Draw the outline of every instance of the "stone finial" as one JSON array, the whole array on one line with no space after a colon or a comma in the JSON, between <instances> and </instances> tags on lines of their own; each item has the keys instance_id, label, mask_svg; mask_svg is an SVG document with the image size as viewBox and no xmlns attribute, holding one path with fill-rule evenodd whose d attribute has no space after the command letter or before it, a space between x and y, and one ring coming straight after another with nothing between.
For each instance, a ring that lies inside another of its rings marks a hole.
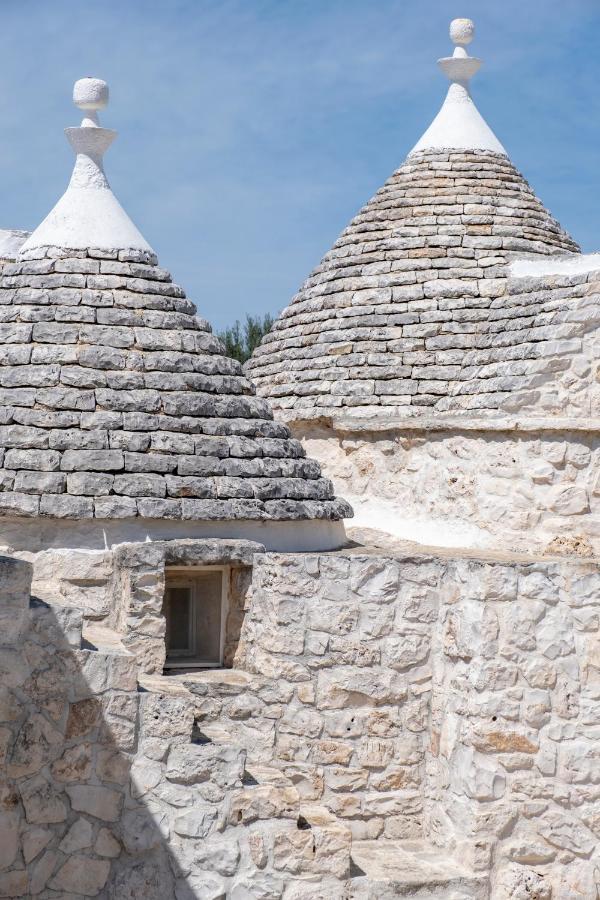
<instances>
[{"instance_id":1,"label":"stone finial","mask_svg":"<svg viewBox=\"0 0 600 900\"><path fill-rule=\"evenodd\" d=\"M98 111L106 107L109 99L109 85L100 78L86 77L76 81L73 90L73 102L84 114L80 126L65 128L65 134L76 155L75 164L67 190L52 211L20 248L24 252L47 246L73 249L106 249L141 250L148 253L154 252L115 198L104 171L103 156L116 137L118 132L100 126Z\"/></svg>"},{"instance_id":2,"label":"stone finial","mask_svg":"<svg viewBox=\"0 0 600 900\"><path fill-rule=\"evenodd\" d=\"M73 90L73 102L79 108L87 112L82 121L81 127L99 127L98 110L106 108L109 100L109 91L108 84L101 79L90 77L85 77L75 82Z\"/></svg>"},{"instance_id":3,"label":"stone finial","mask_svg":"<svg viewBox=\"0 0 600 900\"><path fill-rule=\"evenodd\" d=\"M85 112L80 126L65 129L66 136L77 155L76 162L71 181L71 186L84 187L109 187L103 168L103 155L117 136L115 131L100 127L98 111L108 105L109 90L106 82L98 78L86 77L75 82L73 90L73 100L76 106Z\"/></svg>"},{"instance_id":4,"label":"stone finial","mask_svg":"<svg viewBox=\"0 0 600 900\"><path fill-rule=\"evenodd\" d=\"M449 34L454 46L453 56L438 59L438 65L451 82L446 99L436 118L413 149L411 154L424 150L437 149L486 150L506 155L505 150L476 108L470 93L470 80L477 72L481 65L481 60L470 56L465 48L472 42L475 30L474 21L464 18L457 18L450 23Z\"/></svg>"},{"instance_id":5,"label":"stone finial","mask_svg":"<svg viewBox=\"0 0 600 900\"><path fill-rule=\"evenodd\" d=\"M472 42L474 35L475 27L472 20L464 18L457 18L450 23L449 34L453 43L458 46L466 46Z\"/></svg>"},{"instance_id":6,"label":"stone finial","mask_svg":"<svg viewBox=\"0 0 600 900\"><path fill-rule=\"evenodd\" d=\"M452 20L449 30L450 37L455 46L453 56L438 60L438 65L451 81L461 83L466 85L471 77L476 74L481 65L481 60L469 56L465 48L473 41L475 27L473 21L469 19L460 18Z\"/></svg>"}]
</instances>

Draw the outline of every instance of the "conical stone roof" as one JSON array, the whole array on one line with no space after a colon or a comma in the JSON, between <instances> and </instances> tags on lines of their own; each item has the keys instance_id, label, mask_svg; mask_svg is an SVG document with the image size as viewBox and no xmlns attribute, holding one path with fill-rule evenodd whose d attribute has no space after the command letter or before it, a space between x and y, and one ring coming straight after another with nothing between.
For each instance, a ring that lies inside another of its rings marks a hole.
<instances>
[{"instance_id":1,"label":"conical stone roof","mask_svg":"<svg viewBox=\"0 0 600 900\"><path fill-rule=\"evenodd\" d=\"M355 217L285 309L246 367L262 396L269 398L280 415L291 420L377 414L417 415L423 412L450 411L500 406L511 382L498 383L501 363L528 355L522 344L536 342L527 331L528 323L504 302L508 261L516 257L578 252L578 246L544 208L475 107L469 89L469 79L481 64L464 50L474 34L469 20L454 20L450 33L456 45L454 56L438 62L452 82L441 111L403 164ZM499 339L500 333L514 334L514 347ZM475 374L488 384L472 385ZM495 397L481 401L480 392Z\"/></svg>"},{"instance_id":2,"label":"conical stone roof","mask_svg":"<svg viewBox=\"0 0 600 900\"><path fill-rule=\"evenodd\" d=\"M332 486L284 425L274 422L269 403L259 397L237 362L225 356L221 345L183 291L157 263L157 257L118 204L103 174L101 155L92 144L107 144L95 117L105 90L104 83L86 78L87 109L94 118L74 131L78 154L72 185L48 218L27 240L14 264L5 264L0 281L0 481L0 515L89 519L147 519L211 521L336 520L352 514L348 504L334 497ZM110 229L110 209L116 227Z\"/></svg>"}]
</instances>

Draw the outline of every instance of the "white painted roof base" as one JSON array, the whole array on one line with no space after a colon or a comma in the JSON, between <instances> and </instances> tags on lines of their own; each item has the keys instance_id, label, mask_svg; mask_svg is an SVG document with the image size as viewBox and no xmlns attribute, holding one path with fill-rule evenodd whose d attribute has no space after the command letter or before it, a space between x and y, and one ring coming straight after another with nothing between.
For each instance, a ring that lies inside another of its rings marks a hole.
<instances>
[{"instance_id":1,"label":"white painted roof base","mask_svg":"<svg viewBox=\"0 0 600 900\"><path fill-rule=\"evenodd\" d=\"M566 256L552 256L542 259L534 259L530 258L512 261L510 265L510 274L515 277L541 277L551 275L571 275L582 274L600 271L600 251L586 254L574 254Z\"/></svg>"},{"instance_id":2,"label":"white painted roof base","mask_svg":"<svg viewBox=\"0 0 600 900\"><path fill-rule=\"evenodd\" d=\"M469 83L482 64L480 60L469 56L464 48L473 38L474 26L470 19L455 19L450 26L450 37L456 45L453 56L438 60L438 64L451 82L446 98L437 116L424 134L411 151L410 155L426 150L438 149L471 150L486 150L501 154L507 155L505 149L481 115L471 97Z\"/></svg>"},{"instance_id":3,"label":"white painted roof base","mask_svg":"<svg viewBox=\"0 0 600 900\"><path fill-rule=\"evenodd\" d=\"M99 127L97 110L104 108L108 101L108 85L100 79L86 78L76 82L73 95L74 103L85 112L80 128L66 128L65 133L76 154L75 166L67 190L49 214L20 248L24 251L51 246L79 250L88 249L153 251L113 194L103 169L103 155L116 137L117 132Z\"/></svg>"}]
</instances>

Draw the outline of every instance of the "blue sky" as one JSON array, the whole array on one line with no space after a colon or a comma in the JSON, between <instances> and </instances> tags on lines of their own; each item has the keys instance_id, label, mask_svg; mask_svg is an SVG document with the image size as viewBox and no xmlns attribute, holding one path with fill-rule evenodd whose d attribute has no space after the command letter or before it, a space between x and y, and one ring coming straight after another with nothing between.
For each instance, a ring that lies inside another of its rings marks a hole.
<instances>
[{"instance_id":1,"label":"blue sky","mask_svg":"<svg viewBox=\"0 0 600 900\"><path fill-rule=\"evenodd\" d=\"M248 312L276 312L284 306L351 217L396 168L434 116L445 94L445 81L434 60L450 53L448 21L455 16L473 16L478 33L470 51L485 61L472 89L480 110L543 201L586 250L600 249L600 53L600 5L597 0L460 0L154 0L1 0L0 57L0 151L1 227L34 228L58 199L68 180L73 159L61 129L79 122L70 98L73 80L86 74L105 78L111 86L111 102L102 122L120 132L106 159L106 169L116 194L166 266L217 329Z\"/></svg>"}]
</instances>

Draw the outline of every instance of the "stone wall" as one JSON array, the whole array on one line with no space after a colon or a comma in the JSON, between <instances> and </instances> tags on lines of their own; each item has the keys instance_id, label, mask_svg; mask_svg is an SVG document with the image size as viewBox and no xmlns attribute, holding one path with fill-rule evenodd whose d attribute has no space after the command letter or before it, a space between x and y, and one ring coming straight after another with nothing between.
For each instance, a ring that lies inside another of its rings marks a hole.
<instances>
[{"instance_id":1,"label":"stone wall","mask_svg":"<svg viewBox=\"0 0 600 900\"><path fill-rule=\"evenodd\" d=\"M235 614L240 634L231 669L166 676L141 674L132 652L116 641L111 648L81 642L81 613L72 607L29 598L30 566L19 560L2 560L0 735L2 775L0 825L0 896L132 898L307 898L368 900L414 891L414 871L399 861L421 856L425 863L419 897L491 900L590 900L600 889L597 726L600 698L600 568L595 560L469 556L454 553L380 552L357 548L340 554L294 555L254 553L251 584L248 564L237 567L240 584ZM119 562L124 578L154 587L167 559L185 560L185 547L124 547ZM386 861L378 882L368 865L378 854Z\"/></svg>"},{"instance_id":2,"label":"stone wall","mask_svg":"<svg viewBox=\"0 0 600 900\"><path fill-rule=\"evenodd\" d=\"M260 784L245 771L246 747L222 730L209 736L195 726L195 697L178 680L140 676L134 656L121 646L95 647L81 639L82 615L76 608L30 598L31 567L21 560L0 559L0 617L0 897L36 897L63 900L94 896L110 900L152 900L262 896L283 897L288 871L287 859L299 835L306 843L291 796L284 808L270 805L267 784L247 802L244 780ZM295 871L319 877L345 878L349 871L350 833L330 821L313 821L310 850L305 847ZM266 771L254 769L261 782L269 780Z\"/></svg>"},{"instance_id":3,"label":"stone wall","mask_svg":"<svg viewBox=\"0 0 600 900\"><path fill-rule=\"evenodd\" d=\"M121 876L114 861L125 856L130 837L127 829L132 816L136 816L147 833L159 835L152 815L139 805L129 781L137 744L137 672L134 658L124 650L101 651L81 648L81 613L73 607L52 605L30 597L31 567L25 562L4 558L0 560L1 605L0 616L0 897L43 897L118 896ZM165 852L161 853L159 866L166 867ZM112 871L112 887L103 893Z\"/></svg>"},{"instance_id":4,"label":"stone wall","mask_svg":"<svg viewBox=\"0 0 600 900\"><path fill-rule=\"evenodd\" d=\"M228 591L229 605L225 631L225 664L231 664L236 651L243 616L244 598L249 586L252 559L255 553L265 551L262 544L246 540L209 539L199 540L148 541L141 543L122 544L104 551L47 549L36 553L26 552L17 554L32 565L32 592L48 603L77 607L83 615L84 634L106 634L104 628L114 632L134 656L143 672L162 672L165 661L165 622L163 611L165 584L165 571L170 567L214 565L223 566L229 579Z\"/></svg>"},{"instance_id":5,"label":"stone wall","mask_svg":"<svg viewBox=\"0 0 600 900\"><path fill-rule=\"evenodd\" d=\"M242 635L239 663L247 670L275 680L287 698L276 719L276 711L268 711L273 758L300 765L319 788L314 798L348 827L356 838L417 837L422 835L422 789L431 672L429 666L431 627L437 615L436 600L426 584L431 575L426 564L419 573L383 559L355 556L288 557L267 555L256 560L252 602Z\"/></svg>"},{"instance_id":6,"label":"stone wall","mask_svg":"<svg viewBox=\"0 0 600 900\"><path fill-rule=\"evenodd\" d=\"M257 567L251 613L247 620L244 664L251 670L277 678L280 692L288 684L284 707L271 733L275 757L308 764L318 802L348 826L355 837L405 838L420 833L491 878L493 900L525 896L556 900L595 896L600 889L597 812L599 769L597 746L598 703L600 699L600 572L596 562L484 560L422 555L392 559L358 555L344 557L262 558ZM322 744L335 746L335 758L322 757Z\"/></svg>"},{"instance_id":7,"label":"stone wall","mask_svg":"<svg viewBox=\"0 0 600 900\"><path fill-rule=\"evenodd\" d=\"M600 552L600 433L589 419L571 419L561 424L541 421L529 423L507 418L494 423L487 420L440 422L372 426L349 422L332 427L306 425L301 432L310 453L320 459L322 466L354 505L356 525L380 529L427 546L473 547L577 553L585 556Z\"/></svg>"},{"instance_id":8,"label":"stone wall","mask_svg":"<svg viewBox=\"0 0 600 900\"><path fill-rule=\"evenodd\" d=\"M433 659L433 697L427 786L430 793L428 830L435 840L454 843L461 858L470 858L475 868L490 873L493 898L532 896L557 900L596 896L600 886L598 851L598 739L600 574L597 564L548 562L507 564L453 559L444 566L441 593L442 604Z\"/></svg>"}]
</instances>

